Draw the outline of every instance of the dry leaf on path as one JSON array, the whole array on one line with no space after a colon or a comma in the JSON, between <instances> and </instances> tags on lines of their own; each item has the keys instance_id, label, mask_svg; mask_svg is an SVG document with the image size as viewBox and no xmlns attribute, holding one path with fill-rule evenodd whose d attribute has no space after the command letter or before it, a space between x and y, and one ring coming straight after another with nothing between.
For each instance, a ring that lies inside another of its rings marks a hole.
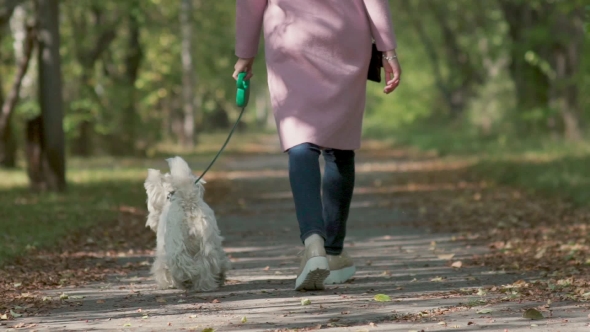
<instances>
[{"instance_id":1,"label":"dry leaf on path","mask_svg":"<svg viewBox=\"0 0 590 332\"><path fill-rule=\"evenodd\" d=\"M541 312L533 308L530 308L525 311L522 316L524 318L535 320L539 320L544 319L544 317Z\"/></svg>"},{"instance_id":2,"label":"dry leaf on path","mask_svg":"<svg viewBox=\"0 0 590 332\"><path fill-rule=\"evenodd\" d=\"M442 260L448 260L452 259L455 255L456 254L440 254L442 255L437 255L438 258Z\"/></svg>"}]
</instances>

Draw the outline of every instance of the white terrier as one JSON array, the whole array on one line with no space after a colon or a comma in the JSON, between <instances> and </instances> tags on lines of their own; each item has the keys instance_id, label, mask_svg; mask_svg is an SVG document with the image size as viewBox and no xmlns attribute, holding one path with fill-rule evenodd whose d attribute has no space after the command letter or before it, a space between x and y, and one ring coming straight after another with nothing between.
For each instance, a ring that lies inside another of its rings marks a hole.
<instances>
[{"instance_id":1,"label":"white terrier","mask_svg":"<svg viewBox=\"0 0 590 332\"><path fill-rule=\"evenodd\" d=\"M230 268L230 263L222 247L222 241L213 210L204 202L203 197L204 193L203 180L195 183L196 179L188 165L181 157L167 159L171 173L161 174L159 170L149 169L147 178L144 184L148 197L147 204L149 213L146 225L156 232L157 236L156 257L151 270L160 289L174 287L187 290L204 291L214 290L224 283L226 273Z\"/></svg>"}]
</instances>

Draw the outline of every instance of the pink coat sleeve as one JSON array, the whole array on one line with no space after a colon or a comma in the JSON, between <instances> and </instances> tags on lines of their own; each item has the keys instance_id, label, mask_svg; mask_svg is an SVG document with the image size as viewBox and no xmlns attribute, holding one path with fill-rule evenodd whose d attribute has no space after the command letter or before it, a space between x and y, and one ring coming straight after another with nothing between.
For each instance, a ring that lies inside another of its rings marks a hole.
<instances>
[{"instance_id":1,"label":"pink coat sleeve","mask_svg":"<svg viewBox=\"0 0 590 332\"><path fill-rule=\"evenodd\" d=\"M396 48L397 44L392 22L389 1L387 0L364 0L365 7L370 21L371 32L376 44L378 51L388 51Z\"/></svg>"},{"instance_id":2,"label":"pink coat sleeve","mask_svg":"<svg viewBox=\"0 0 590 332\"><path fill-rule=\"evenodd\" d=\"M241 58L252 58L256 56L258 49L263 21L264 12L267 6L267 0L236 0L236 30L235 55Z\"/></svg>"}]
</instances>

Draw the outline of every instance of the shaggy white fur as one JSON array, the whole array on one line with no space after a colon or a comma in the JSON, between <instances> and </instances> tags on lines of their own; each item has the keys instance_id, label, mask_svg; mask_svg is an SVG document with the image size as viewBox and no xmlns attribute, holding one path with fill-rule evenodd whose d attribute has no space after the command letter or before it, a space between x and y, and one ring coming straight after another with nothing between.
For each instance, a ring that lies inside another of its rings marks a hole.
<instances>
[{"instance_id":1,"label":"shaggy white fur","mask_svg":"<svg viewBox=\"0 0 590 332\"><path fill-rule=\"evenodd\" d=\"M214 212L203 200L204 191L203 180L195 183L196 179L186 162L180 157L167 159L171 173L161 174L159 170L149 169L144 185L148 197L147 201L148 215L146 225L156 232L157 236L156 258L151 270L160 289L164 289L172 287L198 291L207 291L216 289L224 283L226 273L230 268L230 263L222 247L223 239L220 234Z\"/></svg>"}]
</instances>

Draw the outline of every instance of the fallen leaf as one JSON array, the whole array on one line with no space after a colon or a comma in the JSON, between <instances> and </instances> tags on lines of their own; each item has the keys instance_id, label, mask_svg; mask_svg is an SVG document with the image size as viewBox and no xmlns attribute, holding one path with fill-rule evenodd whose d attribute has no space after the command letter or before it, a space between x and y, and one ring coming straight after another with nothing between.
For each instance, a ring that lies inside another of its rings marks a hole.
<instances>
[{"instance_id":1,"label":"fallen leaf","mask_svg":"<svg viewBox=\"0 0 590 332\"><path fill-rule=\"evenodd\" d=\"M12 310L10 310L10 314L15 318L18 318L24 316L21 314L19 314L15 312Z\"/></svg>"},{"instance_id":2,"label":"fallen leaf","mask_svg":"<svg viewBox=\"0 0 590 332\"><path fill-rule=\"evenodd\" d=\"M476 312L479 314L488 314L492 312L492 310L490 309L481 309Z\"/></svg>"},{"instance_id":3,"label":"fallen leaf","mask_svg":"<svg viewBox=\"0 0 590 332\"><path fill-rule=\"evenodd\" d=\"M264 271L269 271L270 267L269 266L265 266L267 267L263 268Z\"/></svg>"},{"instance_id":4,"label":"fallen leaf","mask_svg":"<svg viewBox=\"0 0 590 332\"><path fill-rule=\"evenodd\" d=\"M216 299L215 299L211 302L214 303L220 303L220 300Z\"/></svg>"},{"instance_id":5,"label":"fallen leaf","mask_svg":"<svg viewBox=\"0 0 590 332\"><path fill-rule=\"evenodd\" d=\"M8 318L7 314L4 314L0 316L0 320L8 320Z\"/></svg>"},{"instance_id":6,"label":"fallen leaf","mask_svg":"<svg viewBox=\"0 0 590 332\"><path fill-rule=\"evenodd\" d=\"M70 299L83 299L84 297L85 296L81 296L73 295L74 296L69 296Z\"/></svg>"},{"instance_id":7,"label":"fallen leaf","mask_svg":"<svg viewBox=\"0 0 590 332\"><path fill-rule=\"evenodd\" d=\"M144 315L143 317L142 315L142 319L147 319L150 317L148 315Z\"/></svg>"},{"instance_id":8,"label":"fallen leaf","mask_svg":"<svg viewBox=\"0 0 590 332\"><path fill-rule=\"evenodd\" d=\"M122 326L127 327L131 327L132 326L131 323L126 323Z\"/></svg>"},{"instance_id":9,"label":"fallen leaf","mask_svg":"<svg viewBox=\"0 0 590 332\"><path fill-rule=\"evenodd\" d=\"M387 302L391 301L391 299L388 295L382 294L377 294L374 296L374 300L380 302Z\"/></svg>"},{"instance_id":10,"label":"fallen leaf","mask_svg":"<svg viewBox=\"0 0 590 332\"><path fill-rule=\"evenodd\" d=\"M206 328L201 331L203 332L214 332L216 331L212 328Z\"/></svg>"},{"instance_id":11,"label":"fallen leaf","mask_svg":"<svg viewBox=\"0 0 590 332\"><path fill-rule=\"evenodd\" d=\"M457 261L453 263L452 263L451 267L456 268L461 268L462 266L462 261Z\"/></svg>"},{"instance_id":12,"label":"fallen leaf","mask_svg":"<svg viewBox=\"0 0 590 332\"><path fill-rule=\"evenodd\" d=\"M189 318L195 318L198 316L196 315L190 315Z\"/></svg>"},{"instance_id":13,"label":"fallen leaf","mask_svg":"<svg viewBox=\"0 0 590 332\"><path fill-rule=\"evenodd\" d=\"M444 279L441 277L436 277L432 279L431 278L431 282L442 282Z\"/></svg>"},{"instance_id":14,"label":"fallen leaf","mask_svg":"<svg viewBox=\"0 0 590 332\"><path fill-rule=\"evenodd\" d=\"M247 319L245 315L243 318L242 316L241 323L246 323L247 321Z\"/></svg>"},{"instance_id":15,"label":"fallen leaf","mask_svg":"<svg viewBox=\"0 0 590 332\"><path fill-rule=\"evenodd\" d=\"M105 300L97 300L96 303L101 304L105 303Z\"/></svg>"},{"instance_id":16,"label":"fallen leaf","mask_svg":"<svg viewBox=\"0 0 590 332\"><path fill-rule=\"evenodd\" d=\"M312 302L308 299L306 298L301 300L301 305L303 306L312 304L310 303Z\"/></svg>"},{"instance_id":17,"label":"fallen leaf","mask_svg":"<svg viewBox=\"0 0 590 332\"><path fill-rule=\"evenodd\" d=\"M479 288L477 293L475 293L479 296L483 296L487 295L487 291L482 288Z\"/></svg>"},{"instance_id":18,"label":"fallen leaf","mask_svg":"<svg viewBox=\"0 0 590 332\"><path fill-rule=\"evenodd\" d=\"M442 255L437 255L438 258L442 260L448 260L452 259L455 255L456 254L440 254Z\"/></svg>"},{"instance_id":19,"label":"fallen leaf","mask_svg":"<svg viewBox=\"0 0 590 332\"><path fill-rule=\"evenodd\" d=\"M16 283L14 283L14 287L17 288L21 286L23 284L20 282Z\"/></svg>"},{"instance_id":20,"label":"fallen leaf","mask_svg":"<svg viewBox=\"0 0 590 332\"><path fill-rule=\"evenodd\" d=\"M68 299L69 297L66 293L62 293L61 295L60 293L60 299Z\"/></svg>"},{"instance_id":21,"label":"fallen leaf","mask_svg":"<svg viewBox=\"0 0 590 332\"><path fill-rule=\"evenodd\" d=\"M533 308L530 308L525 311L522 316L524 318L535 320L539 320L544 319L544 317L541 312Z\"/></svg>"}]
</instances>

